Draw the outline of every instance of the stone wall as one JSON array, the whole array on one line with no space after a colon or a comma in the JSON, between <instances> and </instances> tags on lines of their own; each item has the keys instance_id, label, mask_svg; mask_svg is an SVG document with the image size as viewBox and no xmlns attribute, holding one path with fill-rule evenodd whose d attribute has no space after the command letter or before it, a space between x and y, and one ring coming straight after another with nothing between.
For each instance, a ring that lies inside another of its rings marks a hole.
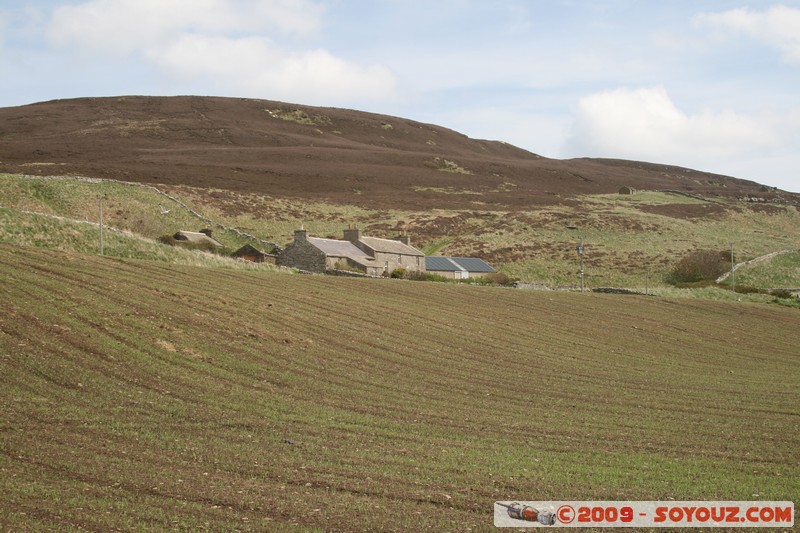
<instances>
[{"instance_id":1,"label":"stone wall","mask_svg":"<svg viewBox=\"0 0 800 533\"><path fill-rule=\"evenodd\" d=\"M452 271L430 271L426 271L431 274L440 276L447 279L457 279L456 276L456 272ZM458 279L462 279L460 277L460 275Z\"/></svg>"},{"instance_id":2,"label":"stone wall","mask_svg":"<svg viewBox=\"0 0 800 533\"><path fill-rule=\"evenodd\" d=\"M374 252L375 259L382 271L386 269L388 263L388 272L390 273L398 268L402 268L411 271L425 272L425 258L421 256L416 256L401 254L395 254L380 252Z\"/></svg>"},{"instance_id":3,"label":"stone wall","mask_svg":"<svg viewBox=\"0 0 800 533\"><path fill-rule=\"evenodd\" d=\"M280 266L293 267L312 272L316 272L323 273L327 268L325 254L320 250L307 241L300 241L296 240L290 244L278 255L276 263Z\"/></svg>"},{"instance_id":4,"label":"stone wall","mask_svg":"<svg viewBox=\"0 0 800 533\"><path fill-rule=\"evenodd\" d=\"M330 271L337 271L341 270L354 271L371 276L379 276L383 270L376 267L366 267L352 259L347 257L327 256L326 261L327 269Z\"/></svg>"}]
</instances>

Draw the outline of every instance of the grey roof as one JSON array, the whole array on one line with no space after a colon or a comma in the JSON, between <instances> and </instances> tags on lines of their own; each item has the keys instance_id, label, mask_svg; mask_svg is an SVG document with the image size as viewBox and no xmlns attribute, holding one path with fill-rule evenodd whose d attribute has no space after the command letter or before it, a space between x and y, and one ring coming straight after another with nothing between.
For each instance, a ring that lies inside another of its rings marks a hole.
<instances>
[{"instance_id":1,"label":"grey roof","mask_svg":"<svg viewBox=\"0 0 800 533\"><path fill-rule=\"evenodd\" d=\"M247 243L234 252L232 255L242 254L249 253L256 253L266 255L273 255L268 253L263 250L259 249L248 243Z\"/></svg>"},{"instance_id":2,"label":"grey roof","mask_svg":"<svg viewBox=\"0 0 800 533\"><path fill-rule=\"evenodd\" d=\"M447 257L437 256L426 256L426 270L431 271L457 271L480 272L496 272L496 270L483 260L479 258Z\"/></svg>"},{"instance_id":3,"label":"grey roof","mask_svg":"<svg viewBox=\"0 0 800 533\"><path fill-rule=\"evenodd\" d=\"M209 243L217 247L223 247L224 245L215 239L203 233L199 232L182 231L178 231L175 235L176 239L181 240L185 240L192 243Z\"/></svg>"},{"instance_id":4,"label":"grey roof","mask_svg":"<svg viewBox=\"0 0 800 533\"><path fill-rule=\"evenodd\" d=\"M396 240L386 239L371 237L361 237L359 240L373 250L377 252L408 255L418 256L422 256L425 254L413 247Z\"/></svg>"},{"instance_id":5,"label":"grey roof","mask_svg":"<svg viewBox=\"0 0 800 533\"><path fill-rule=\"evenodd\" d=\"M328 256L339 257L346 257L363 264L374 264L374 259L370 257L352 243L348 241L311 237L306 238L310 243L323 252Z\"/></svg>"},{"instance_id":6,"label":"grey roof","mask_svg":"<svg viewBox=\"0 0 800 533\"><path fill-rule=\"evenodd\" d=\"M425 260L426 264L426 270L431 271L460 271L465 270L447 257L433 256L426 256Z\"/></svg>"}]
</instances>

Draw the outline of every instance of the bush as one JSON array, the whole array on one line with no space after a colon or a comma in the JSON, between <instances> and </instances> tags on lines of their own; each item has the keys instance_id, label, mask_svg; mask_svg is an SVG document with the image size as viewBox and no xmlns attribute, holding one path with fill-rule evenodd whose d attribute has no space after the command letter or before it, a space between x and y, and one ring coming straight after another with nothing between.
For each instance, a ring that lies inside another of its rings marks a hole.
<instances>
[{"instance_id":1,"label":"bush","mask_svg":"<svg viewBox=\"0 0 800 533\"><path fill-rule=\"evenodd\" d=\"M726 251L722 252L710 250L696 250L691 252L681 259L669 275L667 281L672 284L700 282L703 281L713 281L730 269L731 265L730 258L730 253Z\"/></svg>"},{"instance_id":2,"label":"bush","mask_svg":"<svg viewBox=\"0 0 800 533\"><path fill-rule=\"evenodd\" d=\"M769 294L778 298L791 299L795 298L794 293L786 289L773 289L769 291Z\"/></svg>"},{"instance_id":3,"label":"bush","mask_svg":"<svg viewBox=\"0 0 800 533\"><path fill-rule=\"evenodd\" d=\"M510 278L506 275L500 272L495 272L489 274L485 276L488 281L494 284L501 285L507 285L511 282Z\"/></svg>"},{"instance_id":4,"label":"bush","mask_svg":"<svg viewBox=\"0 0 800 533\"><path fill-rule=\"evenodd\" d=\"M397 268L393 270L391 274L391 278L402 279L406 277L407 272L405 268Z\"/></svg>"},{"instance_id":5,"label":"bush","mask_svg":"<svg viewBox=\"0 0 800 533\"><path fill-rule=\"evenodd\" d=\"M404 279L415 281L426 281L427 277L426 278L426 273L417 271L406 271L405 276L404 274Z\"/></svg>"},{"instance_id":6,"label":"bush","mask_svg":"<svg viewBox=\"0 0 800 533\"><path fill-rule=\"evenodd\" d=\"M769 291L762 290L758 288L753 287L744 285L736 284L734 292L742 294L751 294L766 293Z\"/></svg>"}]
</instances>

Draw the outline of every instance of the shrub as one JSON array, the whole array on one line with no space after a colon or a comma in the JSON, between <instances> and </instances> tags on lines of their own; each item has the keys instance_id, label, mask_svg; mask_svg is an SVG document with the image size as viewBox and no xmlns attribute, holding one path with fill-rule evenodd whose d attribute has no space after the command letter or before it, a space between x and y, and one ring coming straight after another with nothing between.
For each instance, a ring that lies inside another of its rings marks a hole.
<instances>
[{"instance_id":1,"label":"shrub","mask_svg":"<svg viewBox=\"0 0 800 533\"><path fill-rule=\"evenodd\" d=\"M416 281L425 281L427 278L426 273L417 271L406 271L404 277L406 279Z\"/></svg>"},{"instance_id":2,"label":"shrub","mask_svg":"<svg viewBox=\"0 0 800 533\"><path fill-rule=\"evenodd\" d=\"M710 250L696 250L691 252L681 259L668 276L668 282L672 284L700 282L703 281L713 281L729 269L731 265L729 252L722 252Z\"/></svg>"},{"instance_id":3,"label":"shrub","mask_svg":"<svg viewBox=\"0 0 800 533\"><path fill-rule=\"evenodd\" d=\"M794 293L786 289L773 289L769 291L769 294L774 296L778 298L791 299L795 298Z\"/></svg>"},{"instance_id":4,"label":"shrub","mask_svg":"<svg viewBox=\"0 0 800 533\"><path fill-rule=\"evenodd\" d=\"M391 278L399 278L401 279L406 277L406 272L407 272L405 268L397 268L393 270L391 274Z\"/></svg>"},{"instance_id":5,"label":"shrub","mask_svg":"<svg viewBox=\"0 0 800 533\"><path fill-rule=\"evenodd\" d=\"M746 294L754 294L768 292L762 290L758 288L753 287L744 285L736 284L735 289L735 293Z\"/></svg>"},{"instance_id":6,"label":"shrub","mask_svg":"<svg viewBox=\"0 0 800 533\"><path fill-rule=\"evenodd\" d=\"M511 282L510 278L506 275L500 272L489 273L489 274L485 276L488 281L494 284L503 285L507 285Z\"/></svg>"}]
</instances>

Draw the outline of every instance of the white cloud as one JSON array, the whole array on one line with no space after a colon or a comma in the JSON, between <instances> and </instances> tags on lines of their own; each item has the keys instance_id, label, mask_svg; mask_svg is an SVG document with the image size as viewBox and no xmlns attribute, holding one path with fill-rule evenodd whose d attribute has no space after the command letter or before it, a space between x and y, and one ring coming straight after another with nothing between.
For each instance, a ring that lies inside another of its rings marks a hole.
<instances>
[{"instance_id":1,"label":"white cloud","mask_svg":"<svg viewBox=\"0 0 800 533\"><path fill-rule=\"evenodd\" d=\"M593 94L580 99L571 138L568 142L568 152L585 155L624 158L684 164L700 163L709 169L709 162L753 152L768 150L781 144L780 128L771 121L727 111L717 112L706 110L696 114L688 114L678 108L663 87L621 89Z\"/></svg>"},{"instance_id":2,"label":"white cloud","mask_svg":"<svg viewBox=\"0 0 800 533\"><path fill-rule=\"evenodd\" d=\"M309 34L320 27L321 8L307 0L275 0L268 2L249 0L92 0L80 4L61 6L54 11L50 28L51 39L58 45L77 45L101 52L129 53L142 49L151 49L171 40L174 36L187 32L209 34L217 34L229 32L273 32Z\"/></svg>"},{"instance_id":3,"label":"white cloud","mask_svg":"<svg viewBox=\"0 0 800 533\"><path fill-rule=\"evenodd\" d=\"M324 50L318 49L296 53L283 50L266 38L254 37L234 39L223 37L205 37L193 35L185 35L163 48L150 53L152 60L165 70L186 78L204 78L239 95L267 98L288 99L305 103L343 101L362 99L384 99L394 96L395 78L389 69L380 65L362 66L336 57Z\"/></svg>"},{"instance_id":4,"label":"white cloud","mask_svg":"<svg viewBox=\"0 0 800 533\"><path fill-rule=\"evenodd\" d=\"M764 11L752 11L747 8L739 8L719 13L705 13L697 15L694 19L695 24L708 26L720 30L746 35L766 43L779 49L787 62L800 63L800 9L779 5L775 5Z\"/></svg>"},{"instance_id":5,"label":"white cloud","mask_svg":"<svg viewBox=\"0 0 800 533\"><path fill-rule=\"evenodd\" d=\"M50 27L51 40L61 48L75 47L91 55L133 55L159 67L168 76L191 82L192 86L224 90L225 94L326 104L386 99L394 95L396 80L390 69L380 65L361 65L336 56L322 48L304 48L296 43L304 38L314 38L323 23L324 7L309 0L90 0L80 4L63 6L54 11ZM293 50L275 44L278 39L289 36L296 37Z\"/></svg>"}]
</instances>

